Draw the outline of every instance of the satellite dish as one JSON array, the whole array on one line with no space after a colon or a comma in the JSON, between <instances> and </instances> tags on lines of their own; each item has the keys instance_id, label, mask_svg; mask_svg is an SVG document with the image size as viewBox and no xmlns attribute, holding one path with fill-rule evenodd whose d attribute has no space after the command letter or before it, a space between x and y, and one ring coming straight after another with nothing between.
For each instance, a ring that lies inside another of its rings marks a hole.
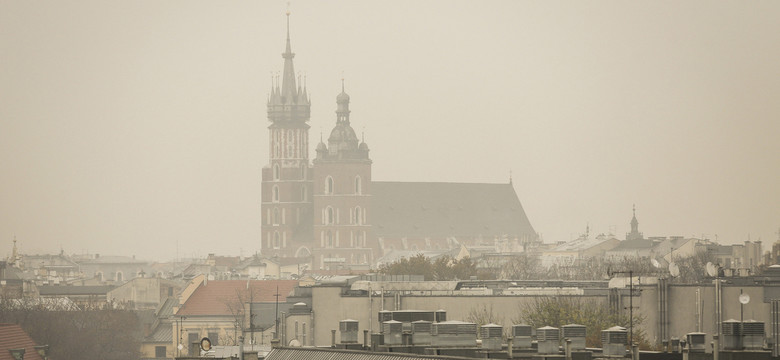
<instances>
[{"instance_id":1,"label":"satellite dish","mask_svg":"<svg viewBox=\"0 0 780 360\"><path fill-rule=\"evenodd\" d=\"M711 277L717 277L718 273L718 271L717 266L716 266L710 262L709 261L706 265L706 270L707 274Z\"/></svg>"},{"instance_id":2,"label":"satellite dish","mask_svg":"<svg viewBox=\"0 0 780 360\"><path fill-rule=\"evenodd\" d=\"M651 261L652 265L656 268L661 268L661 264L657 260L653 258L652 260L651 258Z\"/></svg>"},{"instance_id":3,"label":"satellite dish","mask_svg":"<svg viewBox=\"0 0 780 360\"><path fill-rule=\"evenodd\" d=\"M739 302L744 305L749 303L750 301L750 296L747 294L740 294L739 298Z\"/></svg>"},{"instance_id":4,"label":"satellite dish","mask_svg":"<svg viewBox=\"0 0 780 360\"><path fill-rule=\"evenodd\" d=\"M672 277L676 277L680 275L680 271L678 265L673 262L672 261L669 265L669 272Z\"/></svg>"}]
</instances>

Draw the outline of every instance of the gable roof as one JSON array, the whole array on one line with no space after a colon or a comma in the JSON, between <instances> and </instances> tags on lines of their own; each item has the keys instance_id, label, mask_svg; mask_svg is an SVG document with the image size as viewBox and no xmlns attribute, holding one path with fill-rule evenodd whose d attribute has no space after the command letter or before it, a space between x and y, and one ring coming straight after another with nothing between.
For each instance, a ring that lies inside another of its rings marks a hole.
<instances>
[{"instance_id":1,"label":"gable roof","mask_svg":"<svg viewBox=\"0 0 780 360\"><path fill-rule=\"evenodd\" d=\"M0 360L13 360L13 358L8 350L24 348L25 350L24 358L27 360L44 360L33 347L37 345L23 329L17 324L0 323Z\"/></svg>"},{"instance_id":2,"label":"gable roof","mask_svg":"<svg viewBox=\"0 0 780 360\"><path fill-rule=\"evenodd\" d=\"M212 280L201 283L178 311L176 315L231 315L231 304L240 299L245 302L249 301L249 291L247 285L251 289L253 302L275 302L277 285L279 292L279 302L285 302L287 295L291 293L298 282L294 280Z\"/></svg>"},{"instance_id":3,"label":"gable roof","mask_svg":"<svg viewBox=\"0 0 780 360\"><path fill-rule=\"evenodd\" d=\"M377 237L469 237L484 236L489 237L505 235L512 237L528 237L535 240L537 235L530 223L511 183L503 184L469 183L371 182L371 203L373 230Z\"/></svg>"}]
</instances>

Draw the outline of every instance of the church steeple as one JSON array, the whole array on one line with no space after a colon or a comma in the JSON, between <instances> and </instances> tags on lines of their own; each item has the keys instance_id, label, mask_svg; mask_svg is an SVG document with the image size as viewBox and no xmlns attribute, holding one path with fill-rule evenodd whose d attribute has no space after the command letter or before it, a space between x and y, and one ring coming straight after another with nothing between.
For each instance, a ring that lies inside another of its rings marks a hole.
<instances>
[{"instance_id":1,"label":"church steeple","mask_svg":"<svg viewBox=\"0 0 780 360\"><path fill-rule=\"evenodd\" d=\"M337 97L337 124L344 124L349 125L349 113L350 115L349 105L350 97L345 91L344 84L344 80L342 77L342 91Z\"/></svg>"},{"instance_id":2,"label":"church steeple","mask_svg":"<svg viewBox=\"0 0 780 360\"><path fill-rule=\"evenodd\" d=\"M291 49L290 32L289 21L290 13L288 9L287 14L287 26L286 49L282 56L284 59L284 68L281 93L284 101L288 103L293 102L297 102L298 94L296 86L295 72L294 70L293 59L295 55Z\"/></svg>"},{"instance_id":3,"label":"church steeple","mask_svg":"<svg viewBox=\"0 0 780 360\"><path fill-rule=\"evenodd\" d=\"M636 208L634 203L632 210L633 211L633 215L632 219L630 223L631 227L631 232L626 234L626 239L628 240L632 240L643 239L643 234L638 231L638 221L636 217Z\"/></svg>"},{"instance_id":4,"label":"church steeple","mask_svg":"<svg viewBox=\"0 0 780 360\"><path fill-rule=\"evenodd\" d=\"M292 52L290 33L290 13L288 10L286 22L286 39L285 52L281 54L284 60L284 67L281 74L272 77L272 86L271 93L268 98L268 114L269 120L275 124L281 125L281 122L287 122L304 123L308 121L310 116L310 103L307 93L305 84L301 84L300 80L296 78L293 60L296 54Z\"/></svg>"}]
</instances>

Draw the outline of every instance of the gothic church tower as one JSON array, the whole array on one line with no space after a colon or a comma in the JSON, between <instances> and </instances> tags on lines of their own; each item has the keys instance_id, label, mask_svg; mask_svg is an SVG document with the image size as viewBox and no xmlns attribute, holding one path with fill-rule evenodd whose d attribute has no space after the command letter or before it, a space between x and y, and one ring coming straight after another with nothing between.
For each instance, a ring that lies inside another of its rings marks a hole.
<instances>
[{"instance_id":1,"label":"gothic church tower","mask_svg":"<svg viewBox=\"0 0 780 360\"><path fill-rule=\"evenodd\" d=\"M336 124L328 139L328 144L320 142L316 149L317 154L313 164L314 245L312 262L315 269L332 270L368 266L374 261L372 248L374 244L370 223L371 166L372 162L368 157L369 150L366 143L359 141L350 123L349 95L345 93L342 79L342 91L337 97Z\"/></svg>"},{"instance_id":2,"label":"gothic church tower","mask_svg":"<svg viewBox=\"0 0 780 360\"><path fill-rule=\"evenodd\" d=\"M288 11L287 16L287 30L286 49L282 56L284 60L284 67L280 85L278 76L273 82L267 105L267 115L270 122L269 131L270 156L269 163L262 171L262 201L261 205L262 221L262 253L267 256L292 257L307 257L311 255L312 229L311 170L308 155L308 135L311 104L305 87L298 77L297 84L293 63L294 54L291 49Z\"/></svg>"}]
</instances>

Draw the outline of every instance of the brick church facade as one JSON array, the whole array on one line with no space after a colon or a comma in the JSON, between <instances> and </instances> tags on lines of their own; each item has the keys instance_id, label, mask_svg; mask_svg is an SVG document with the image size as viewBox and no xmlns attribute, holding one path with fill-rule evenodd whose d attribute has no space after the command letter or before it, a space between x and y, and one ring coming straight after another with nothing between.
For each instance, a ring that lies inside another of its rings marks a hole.
<instances>
[{"instance_id":1,"label":"brick church facade","mask_svg":"<svg viewBox=\"0 0 780 360\"><path fill-rule=\"evenodd\" d=\"M283 74L273 82L267 106L269 124L269 164L262 169L262 232L261 249L264 256L286 258L291 257L306 258L316 270L367 268L388 252L399 250L422 251L438 251L470 246L495 246L497 251L510 252L517 251L538 239L518 199L511 182L502 184L374 182L371 175L372 164L367 143L359 140L350 124L349 95L343 90L337 97L335 125L325 143L320 141L316 148L316 157L310 161L308 136L311 104L306 87L295 76L289 32L289 14Z\"/></svg>"}]
</instances>

